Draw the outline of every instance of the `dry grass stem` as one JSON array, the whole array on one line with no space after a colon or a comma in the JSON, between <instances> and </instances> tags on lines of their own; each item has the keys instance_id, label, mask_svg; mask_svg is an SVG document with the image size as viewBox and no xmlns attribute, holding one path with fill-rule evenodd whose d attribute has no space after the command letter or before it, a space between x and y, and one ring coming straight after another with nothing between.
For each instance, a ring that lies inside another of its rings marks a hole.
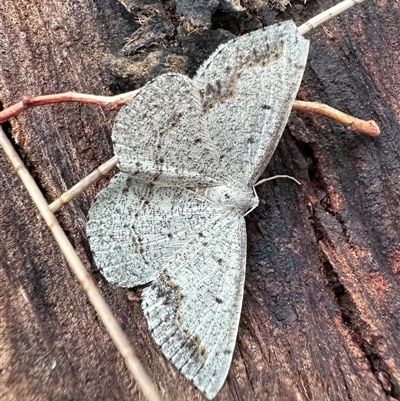
<instances>
[{"instance_id":1,"label":"dry grass stem","mask_svg":"<svg viewBox=\"0 0 400 401\"><path fill-rule=\"evenodd\" d=\"M64 205L70 202L83 192L89 187L96 182L101 178L105 176L114 169L118 161L118 157L114 156L108 161L101 165L90 174L67 191L49 205L50 210L54 213L60 209Z\"/></svg>"},{"instance_id":2,"label":"dry grass stem","mask_svg":"<svg viewBox=\"0 0 400 401\"><path fill-rule=\"evenodd\" d=\"M111 310L102 297L91 276L86 270L55 216L51 211L43 195L0 126L0 144L11 163L48 226L57 242L62 253L84 289L90 301L107 330L110 336L124 358L129 370L147 399L151 401L159 401L160 397L152 381L144 370L133 349L126 335L113 315Z\"/></svg>"},{"instance_id":3,"label":"dry grass stem","mask_svg":"<svg viewBox=\"0 0 400 401\"><path fill-rule=\"evenodd\" d=\"M366 0L345 0L338 4L323 12L319 14L300 26L298 27L299 32L303 35L307 33L311 30L340 14L357 4L361 3Z\"/></svg>"}]
</instances>

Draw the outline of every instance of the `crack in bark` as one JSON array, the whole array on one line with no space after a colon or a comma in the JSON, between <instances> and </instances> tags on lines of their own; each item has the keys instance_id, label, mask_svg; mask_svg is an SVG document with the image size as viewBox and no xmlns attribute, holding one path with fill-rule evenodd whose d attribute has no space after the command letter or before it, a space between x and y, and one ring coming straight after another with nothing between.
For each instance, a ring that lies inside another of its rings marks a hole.
<instances>
[{"instance_id":1,"label":"crack in bark","mask_svg":"<svg viewBox=\"0 0 400 401\"><path fill-rule=\"evenodd\" d=\"M400 392L394 385L390 378L389 370L386 362L377 349L379 338L370 334L370 329L364 320L350 293L340 280L339 276L323 251L322 249L320 257L323 262L323 270L328 283L328 287L333 293L340 311L343 324L349 331L353 341L363 353L371 371L374 375L385 393L400 401ZM296 144L305 159L309 160L308 171L310 180L316 192L322 192L326 195L318 201L323 210L333 217L340 227L344 240L350 244L352 242L348 232L345 220L335 209L332 205L328 190L321 171L318 160L311 145L307 144L295 139ZM320 221L316 207L312 205L310 221L314 230L315 236L318 241L328 240L323 222ZM338 362L339 369L346 387L347 392L350 400L352 400L346 380ZM367 338L373 338L372 342Z\"/></svg>"},{"instance_id":2,"label":"crack in bark","mask_svg":"<svg viewBox=\"0 0 400 401\"><path fill-rule=\"evenodd\" d=\"M349 330L352 340L360 349L368 362L369 368L376 378L385 393L396 399L400 399L400 395L398 390L390 380L389 370L386 362L377 349L379 338L373 335L369 334L370 330L367 323L365 322L350 293L342 283L338 275L331 264L327 259L323 251L321 256L324 260L323 265L323 270L328 283L328 287L334 295L339 308L344 326ZM318 227L320 223L316 220L314 215L314 221L315 227ZM324 229L316 230L316 236L318 231L323 233ZM373 341L368 340L369 336ZM320 239L322 241L323 235Z\"/></svg>"}]
</instances>

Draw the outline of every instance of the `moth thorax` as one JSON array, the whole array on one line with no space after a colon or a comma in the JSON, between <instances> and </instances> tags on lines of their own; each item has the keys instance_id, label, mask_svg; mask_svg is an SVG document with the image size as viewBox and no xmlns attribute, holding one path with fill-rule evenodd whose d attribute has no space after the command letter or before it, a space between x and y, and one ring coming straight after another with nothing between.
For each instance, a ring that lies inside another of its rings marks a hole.
<instances>
[{"instance_id":1,"label":"moth thorax","mask_svg":"<svg viewBox=\"0 0 400 401\"><path fill-rule=\"evenodd\" d=\"M221 206L225 209L229 209L230 208L236 210L244 215L248 211L257 207L259 202L258 197L255 196L251 188L243 187L217 186L215 187L209 187L206 192L205 197L211 201Z\"/></svg>"}]
</instances>

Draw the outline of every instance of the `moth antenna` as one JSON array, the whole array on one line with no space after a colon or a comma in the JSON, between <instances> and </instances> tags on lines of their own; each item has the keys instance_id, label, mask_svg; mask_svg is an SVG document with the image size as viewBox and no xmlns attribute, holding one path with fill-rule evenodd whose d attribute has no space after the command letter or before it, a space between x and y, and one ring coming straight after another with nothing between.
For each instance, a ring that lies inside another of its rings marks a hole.
<instances>
[{"instance_id":1,"label":"moth antenna","mask_svg":"<svg viewBox=\"0 0 400 401\"><path fill-rule=\"evenodd\" d=\"M340 14L357 4L361 3L365 0L344 0L344 1L319 14L298 27L299 32L303 35L307 33L311 30Z\"/></svg>"},{"instance_id":2,"label":"moth antenna","mask_svg":"<svg viewBox=\"0 0 400 401\"><path fill-rule=\"evenodd\" d=\"M259 181L255 184L254 184L253 188L263 184L264 183L268 181L269 181L280 178L286 178L290 179L294 181L299 185L301 185L301 184L298 180L291 176L287 175L277 175L263 179Z\"/></svg>"},{"instance_id":3,"label":"moth antenna","mask_svg":"<svg viewBox=\"0 0 400 401\"><path fill-rule=\"evenodd\" d=\"M254 184L252 188L253 190L254 195L258 198L258 195L256 191L256 187L268 181L269 181L280 178L286 178L290 179L294 181L299 185L301 185L301 184L298 180L291 176L287 175L276 175L261 180ZM258 207L259 206L255 206L245 213L244 216L245 217Z\"/></svg>"}]
</instances>

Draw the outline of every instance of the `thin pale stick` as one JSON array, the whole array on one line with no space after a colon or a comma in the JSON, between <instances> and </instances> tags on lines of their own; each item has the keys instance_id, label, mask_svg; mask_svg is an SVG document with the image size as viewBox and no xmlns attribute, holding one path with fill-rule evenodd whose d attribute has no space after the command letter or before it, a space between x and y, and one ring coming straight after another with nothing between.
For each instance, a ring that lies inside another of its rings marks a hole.
<instances>
[{"instance_id":1,"label":"thin pale stick","mask_svg":"<svg viewBox=\"0 0 400 401\"><path fill-rule=\"evenodd\" d=\"M154 385L142 366L133 349L126 335L113 315L111 310L102 297L91 276L86 270L55 216L51 211L43 195L0 126L0 144L3 148L5 153L27 190L57 242L62 253L84 289L90 301L104 325L114 343L123 357L129 370L147 399L153 401L159 401L160 397Z\"/></svg>"},{"instance_id":2,"label":"thin pale stick","mask_svg":"<svg viewBox=\"0 0 400 401\"><path fill-rule=\"evenodd\" d=\"M365 121L367 120L362 120L344 113L327 105L318 102L314 102L300 101L296 100L293 105L292 109L294 110L320 114L328 117L340 123L350 130L361 132L370 136L375 137L380 135L380 130L377 124L373 120Z\"/></svg>"},{"instance_id":3,"label":"thin pale stick","mask_svg":"<svg viewBox=\"0 0 400 401\"><path fill-rule=\"evenodd\" d=\"M118 161L118 157L115 156L97 168L91 173L63 194L48 206L53 214L60 209L64 205L68 203L74 199L86 189L96 182L101 178L105 176L114 169Z\"/></svg>"},{"instance_id":4,"label":"thin pale stick","mask_svg":"<svg viewBox=\"0 0 400 401\"><path fill-rule=\"evenodd\" d=\"M361 3L366 0L346 0L319 14L300 26L298 28L299 32L303 35L307 33L311 30L340 14L357 4Z\"/></svg>"}]
</instances>

